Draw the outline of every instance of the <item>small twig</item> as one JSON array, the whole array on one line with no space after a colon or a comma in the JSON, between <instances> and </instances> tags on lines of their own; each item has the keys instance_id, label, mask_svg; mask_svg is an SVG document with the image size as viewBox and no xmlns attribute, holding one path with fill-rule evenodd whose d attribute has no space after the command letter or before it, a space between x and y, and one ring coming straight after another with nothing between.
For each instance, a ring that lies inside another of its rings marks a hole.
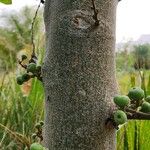
<instances>
[{"instance_id":1,"label":"small twig","mask_svg":"<svg viewBox=\"0 0 150 150\"><path fill-rule=\"evenodd\" d=\"M142 120L150 120L150 113L148 113L138 112L132 109L128 108L125 109L127 113L125 114L127 114L127 118L133 120L131 119Z\"/></svg>"},{"instance_id":2,"label":"small twig","mask_svg":"<svg viewBox=\"0 0 150 150\"><path fill-rule=\"evenodd\" d=\"M150 113L146 113L137 111L127 107L128 108L124 108L126 109L124 110L126 114L128 119L133 120L150 120ZM112 114L110 117L106 119L105 125L108 127L112 127L118 130L119 129L118 124L116 124L114 120Z\"/></svg>"},{"instance_id":3,"label":"small twig","mask_svg":"<svg viewBox=\"0 0 150 150\"><path fill-rule=\"evenodd\" d=\"M33 47L32 52L31 59L34 58L36 58L35 52L35 48L34 37L34 26L37 15L41 4L41 0L37 8L34 16L33 19L31 26L31 42Z\"/></svg>"},{"instance_id":4,"label":"small twig","mask_svg":"<svg viewBox=\"0 0 150 150\"><path fill-rule=\"evenodd\" d=\"M27 65L22 64L22 61L18 60L19 66L20 64L22 68L27 69Z\"/></svg>"},{"instance_id":5,"label":"small twig","mask_svg":"<svg viewBox=\"0 0 150 150\"><path fill-rule=\"evenodd\" d=\"M95 26L98 26L99 25L98 14L98 10L96 8L95 4L95 0L92 0L92 4L94 12L93 18L95 21Z\"/></svg>"}]
</instances>

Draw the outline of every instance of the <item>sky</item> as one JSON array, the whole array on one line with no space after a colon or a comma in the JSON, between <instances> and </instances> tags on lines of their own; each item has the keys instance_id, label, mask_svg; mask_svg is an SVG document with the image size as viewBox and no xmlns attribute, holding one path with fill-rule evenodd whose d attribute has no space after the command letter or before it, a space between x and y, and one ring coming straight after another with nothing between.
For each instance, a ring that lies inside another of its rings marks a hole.
<instances>
[{"instance_id":1,"label":"sky","mask_svg":"<svg viewBox=\"0 0 150 150\"><path fill-rule=\"evenodd\" d=\"M117 10L117 16L116 29L116 33L117 41L121 41L126 39L134 39L134 40L138 39L140 35L145 34L150 34L150 0L121 0L123 1L119 2Z\"/></svg>"},{"instance_id":2,"label":"sky","mask_svg":"<svg viewBox=\"0 0 150 150\"><path fill-rule=\"evenodd\" d=\"M116 27L116 41L119 42L127 41L133 39L131 40L135 40L137 39L143 34L150 34L150 0L121 0L121 3L120 1L117 8ZM27 5L38 5L39 1L40 0L13 0L13 4L11 5L6 5L0 4L0 14L2 14L8 10L10 10L15 11L13 10L18 10L24 6Z\"/></svg>"}]
</instances>

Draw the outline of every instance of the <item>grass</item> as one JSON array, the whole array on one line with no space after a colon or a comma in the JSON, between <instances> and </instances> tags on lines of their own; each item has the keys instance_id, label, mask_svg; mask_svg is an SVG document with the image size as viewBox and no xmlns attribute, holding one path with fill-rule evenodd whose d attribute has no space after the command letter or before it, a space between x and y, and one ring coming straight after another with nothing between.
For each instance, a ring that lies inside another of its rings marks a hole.
<instances>
[{"instance_id":1,"label":"grass","mask_svg":"<svg viewBox=\"0 0 150 150\"><path fill-rule=\"evenodd\" d=\"M0 150L23 150L27 146L28 148L32 141L31 135L35 130L34 126L38 121L43 120L44 113L43 109L44 95L43 87L41 82L35 79L31 80L27 85L19 86L16 83L14 74L3 74L1 79L0 90L1 88L0 95L0 115L1 113L0 122ZM117 150L145 150L150 149L150 141L149 143L150 136L149 132L150 128L150 121L140 121L134 120L136 121L130 121L119 129L117 133ZM126 95L130 87L135 86L141 85L145 90L145 94L150 94L150 72L148 71L146 72L141 72L142 78L144 75L144 80L139 76L139 72L130 73L126 72L122 72L117 74L118 82L120 86L120 92Z\"/></svg>"},{"instance_id":2,"label":"grass","mask_svg":"<svg viewBox=\"0 0 150 150\"><path fill-rule=\"evenodd\" d=\"M149 143L150 136L149 132L150 128L150 122L148 121L141 121L133 120L135 121L130 121L119 130L117 134L117 139L118 143L117 146L117 150L146 150L150 149L150 141Z\"/></svg>"},{"instance_id":3,"label":"grass","mask_svg":"<svg viewBox=\"0 0 150 150\"><path fill-rule=\"evenodd\" d=\"M150 121L141 121L134 120L130 121L118 130L117 135L117 150L146 150L150 149L150 141L149 143L150 136L149 132L150 128ZM148 71L140 71L142 72L127 73L122 73L118 74L118 81L120 86L120 90L122 94L127 94L129 89L134 86L141 86L141 87L145 92L145 96L148 95L150 95L150 72ZM140 73L140 75L138 74Z\"/></svg>"},{"instance_id":4,"label":"grass","mask_svg":"<svg viewBox=\"0 0 150 150\"><path fill-rule=\"evenodd\" d=\"M41 82L35 79L33 79L31 84L31 89L27 97L23 92L22 93L24 87L22 85L22 87L17 85L15 80L15 76L8 74L8 75L3 77L3 78L0 95L0 113L2 117L0 117L0 149L3 150L23 150L25 146L28 146L31 142L31 136L35 129L34 130L35 123L43 119L44 114L43 110L44 94L43 88ZM23 140L18 140L21 139Z\"/></svg>"}]
</instances>

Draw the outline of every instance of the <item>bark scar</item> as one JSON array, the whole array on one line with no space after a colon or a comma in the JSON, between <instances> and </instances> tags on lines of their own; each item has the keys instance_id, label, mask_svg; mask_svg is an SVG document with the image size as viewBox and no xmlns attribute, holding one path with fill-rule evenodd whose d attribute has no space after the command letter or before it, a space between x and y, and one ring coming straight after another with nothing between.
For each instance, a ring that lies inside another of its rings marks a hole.
<instances>
[{"instance_id":1,"label":"bark scar","mask_svg":"<svg viewBox=\"0 0 150 150\"><path fill-rule=\"evenodd\" d=\"M85 29L89 28L91 25L90 21L87 21L89 20L85 17L80 15L77 15L73 17L72 21L76 28Z\"/></svg>"},{"instance_id":2,"label":"bark scar","mask_svg":"<svg viewBox=\"0 0 150 150\"><path fill-rule=\"evenodd\" d=\"M50 96L48 94L47 99L47 101L50 101Z\"/></svg>"},{"instance_id":3,"label":"bark scar","mask_svg":"<svg viewBox=\"0 0 150 150\"><path fill-rule=\"evenodd\" d=\"M105 122L106 127L108 128L112 128L112 127L118 130L119 128L117 124L116 124L112 118L107 118L107 120Z\"/></svg>"}]
</instances>

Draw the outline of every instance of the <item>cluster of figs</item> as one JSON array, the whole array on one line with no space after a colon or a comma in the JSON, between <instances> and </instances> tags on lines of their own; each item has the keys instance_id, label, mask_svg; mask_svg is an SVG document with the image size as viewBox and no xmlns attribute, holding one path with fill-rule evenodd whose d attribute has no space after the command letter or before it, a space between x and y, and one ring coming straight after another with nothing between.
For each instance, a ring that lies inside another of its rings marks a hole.
<instances>
[{"instance_id":1,"label":"cluster of figs","mask_svg":"<svg viewBox=\"0 0 150 150\"><path fill-rule=\"evenodd\" d=\"M37 123L36 122L35 128L38 130L36 132L32 134L32 138L35 140L38 136L38 138L41 138L42 134L42 126L45 124L43 123L45 122L41 121Z\"/></svg>"},{"instance_id":2,"label":"cluster of figs","mask_svg":"<svg viewBox=\"0 0 150 150\"><path fill-rule=\"evenodd\" d=\"M32 61L31 63L30 61L28 65L24 65L25 70L26 68L26 73L22 74L23 75L18 75L16 79L17 83L17 84L21 85L25 82L26 82L32 78L37 77L37 78L41 78L41 65L37 65L36 62L37 61ZM22 55L21 62L26 59L27 59L27 56L26 55Z\"/></svg>"},{"instance_id":3,"label":"cluster of figs","mask_svg":"<svg viewBox=\"0 0 150 150\"><path fill-rule=\"evenodd\" d=\"M44 124L44 122L43 121L39 121L35 126L35 127L37 130L38 131L32 134L32 137L35 141L36 138L40 138L40 137L42 133L42 127ZM40 144L41 143L35 142L31 144L30 149L31 150L45 150L47 149Z\"/></svg>"},{"instance_id":4,"label":"cluster of figs","mask_svg":"<svg viewBox=\"0 0 150 150\"><path fill-rule=\"evenodd\" d=\"M135 111L140 112L146 113L150 113L150 96L147 96L145 99L145 94L143 90L141 88L137 87L134 87L130 89L129 92L127 96L125 95L119 95L115 96L113 100L116 105L118 108L118 110L114 112L113 117L114 122L118 125L123 124L126 122L127 122L126 108L130 108Z\"/></svg>"}]
</instances>

